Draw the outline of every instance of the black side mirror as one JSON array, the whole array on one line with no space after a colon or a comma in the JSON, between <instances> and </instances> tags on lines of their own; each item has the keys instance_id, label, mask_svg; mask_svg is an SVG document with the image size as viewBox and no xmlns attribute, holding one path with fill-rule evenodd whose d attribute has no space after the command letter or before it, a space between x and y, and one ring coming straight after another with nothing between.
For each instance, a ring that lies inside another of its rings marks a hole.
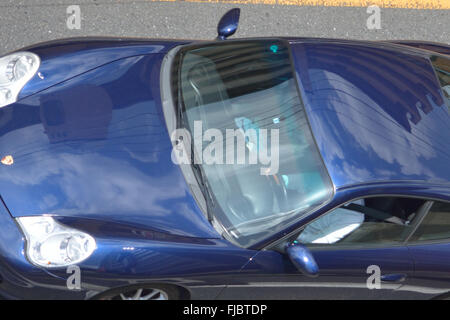
<instances>
[{"instance_id":1,"label":"black side mirror","mask_svg":"<svg viewBox=\"0 0 450 320\"><path fill-rule=\"evenodd\" d=\"M319 269L317 264L312 254L307 247L301 244L296 241L286 244L286 252L292 262L298 270L307 276L312 277L317 277L319 274Z\"/></svg>"},{"instance_id":2,"label":"black side mirror","mask_svg":"<svg viewBox=\"0 0 450 320\"><path fill-rule=\"evenodd\" d=\"M238 27L239 20L240 14L240 9L238 8L233 8L224 14L220 20L217 27L218 35L217 40L224 40L235 33Z\"/></svg>"}]
</instances>

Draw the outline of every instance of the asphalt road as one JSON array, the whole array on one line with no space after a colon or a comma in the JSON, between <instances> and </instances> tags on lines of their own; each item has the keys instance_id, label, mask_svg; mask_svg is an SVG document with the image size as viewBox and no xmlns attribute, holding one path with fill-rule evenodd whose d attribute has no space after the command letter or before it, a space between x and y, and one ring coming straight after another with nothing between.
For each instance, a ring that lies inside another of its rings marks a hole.
<instances>
[{"instance_id":1,"label":"asphalt road","mask_svg":"<svg viewBox=\"0 0 450 320\"><path fill-rule=\"evenodd\" d=\"M0 0L0 55L34 43L59 38L85 36L133 36L155 38L213 39L216 35L216 25L222 14L232 7L241 7L241 22L235 37L268 36L303 36L377 40L382 39L407 39L435 41L450 44L450 10L432 10L380 8L381 29L368 30L367 25L368 14L365 7L336 7L254 4L240 4L178 1L172 2L157 2L145 0ZM79 5L81 13L81 29L71 29L67 28L67 7L74 4ZM273 0L281 4L283 0Z\"/></svg>"}]
</instances>

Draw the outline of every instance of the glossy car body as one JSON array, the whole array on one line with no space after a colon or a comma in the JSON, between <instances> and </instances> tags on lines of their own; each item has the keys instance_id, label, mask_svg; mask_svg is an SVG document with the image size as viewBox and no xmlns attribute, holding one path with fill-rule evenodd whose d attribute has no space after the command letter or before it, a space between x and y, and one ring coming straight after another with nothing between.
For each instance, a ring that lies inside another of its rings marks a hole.
<instances>
[{"instance_id":1,"label":"glossy car body","mask_svg":"<svg viewBox=\"0 0 450 320\"><path fill-rule=\"evenodd\" d=\"M0 109L0 149L2 155L14 155L14 166L0 166L0 193L3 203L0 210L0 295L6 298L44 299L86 299L113 288L138 284L169 284L180 290L182 298L202 299L247 298L336 298L379 299L444 297L450 290L450 241L375 247L312 250L320 269L320 277L310 278L300 273L283 253L272 249L272 245L324 213L356 198L380 195L393 195L450 201L450 170L446 147L450 142L450 119L438 81L429 60L430 55L450 55L450 47L432 43L410 42L396 43L297 38L283 38L289 45L300 91L312 131L334 187L334 197L321 207L287 228L248 248L238 247L222 237L211 224L197 204L179 167L171 161L172 146L162 110L160 73L164 57L174 47L197 43L192 41L82 38L49 42L22 49L37 54L42 62L38 74L22 90L17 102ZM87 232L96 239L97 248L91 257L80 263L82 290L68 290L66 282L68 275L65 268L48 269L32 265L25 255L25 239L14 217L48 214L63 224ZM366 267L377 264L386 275L407 275L401 282L385 283L380 290L368 290Z\"/></svg>"}]
</instances>

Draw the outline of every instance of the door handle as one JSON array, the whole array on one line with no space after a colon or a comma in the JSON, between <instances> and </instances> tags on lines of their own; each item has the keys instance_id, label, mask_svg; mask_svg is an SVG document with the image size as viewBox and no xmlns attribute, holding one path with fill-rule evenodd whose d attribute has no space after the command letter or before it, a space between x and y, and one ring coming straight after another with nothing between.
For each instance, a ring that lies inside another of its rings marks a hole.
<instances>
[{"instance_id":1,"label":"door handle","mask_svg":"<svg viewBox=\"0 0 450 320\"><path fill-rule=\"evenodd\" d=\"M388 282L392 282L396 283L397 282L401 282L405 280L407 276L406 274L387 274L381 276L381 281Z\"/></svg>"}]
</instances>

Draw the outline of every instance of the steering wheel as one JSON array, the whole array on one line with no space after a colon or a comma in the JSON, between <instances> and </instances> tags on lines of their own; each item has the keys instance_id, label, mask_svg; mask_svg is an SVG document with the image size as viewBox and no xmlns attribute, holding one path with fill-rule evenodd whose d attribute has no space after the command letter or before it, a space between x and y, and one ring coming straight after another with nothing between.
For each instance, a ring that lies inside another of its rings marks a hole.
<instances>
[{"instance_id":1,"label":"steering wheel","mask_svg":"<svg viewBox=\"0 0 450 320\"><path fill-rule=\"evenodd\" d=\"M276 196L277 201L281 211L283 211L283 212L288 210L288 193L286 185L283 180L278 177L278 175L268 175L266 176L268 180L270 185Z\"/></svg>"},{"instance_id":2,"label":"steering wheel","mask_svg":"<svg viewBox=\"0 0 450 320\"><path fill-rule=\"evenodd\" d=\"M258 217L254 213L254 207L250 199L244 195L240 194L241 195L234 195L232 199L228 199L227 204L229 211L238 221L242 222L250 220Z\"/></svg>"}]
</instances>

